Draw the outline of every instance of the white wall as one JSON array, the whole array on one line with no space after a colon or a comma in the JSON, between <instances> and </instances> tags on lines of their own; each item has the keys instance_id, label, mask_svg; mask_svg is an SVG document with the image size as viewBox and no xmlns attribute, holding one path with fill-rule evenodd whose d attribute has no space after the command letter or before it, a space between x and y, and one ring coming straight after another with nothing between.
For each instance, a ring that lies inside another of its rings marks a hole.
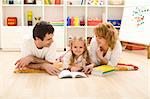
<instances>
[{"instance_id":1,"label":"white wall","mask_svg":"<svg viewBox=\"0 0 150 99\"><path fill-rule=\"evenodd\" d=\"M1 4L2 0L0 0L0 39L1 37L1 24L2 26L1 21L2 11L1 13L2 5L1 6L2 2ZM0 40L0 49L1 47L1 38Z\"/></svg>"}]
</instances>

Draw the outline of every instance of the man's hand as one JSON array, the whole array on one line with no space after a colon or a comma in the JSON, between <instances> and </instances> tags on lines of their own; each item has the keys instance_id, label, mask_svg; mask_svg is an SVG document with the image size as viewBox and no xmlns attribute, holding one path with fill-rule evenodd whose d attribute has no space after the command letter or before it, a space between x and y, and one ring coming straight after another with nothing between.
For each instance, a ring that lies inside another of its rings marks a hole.
<instances>
[{"instance_id":1,"label":"man's hand","mask_svg":"<svg viewBox=\"0 0 150 99\"><path fill-rule=\"evenodd\" d=\"M60 70L48 63L44 63L41 67L41 69L43 69L48 73L51 75L59 75L57 74L61 71Z\"/></svg>"},{"instance_id":2,"label":"man's hand","mask_svg":"<svg viewBox=\"0 0 150 99\"><path fill-rule=\"evenodd\" d=\"M17 67L17 69L23 69L23 68L31 63L33 58L31 57L33 56L29 56L22 58L18 60L15 64Z\"/></svg>"}]
</instances>

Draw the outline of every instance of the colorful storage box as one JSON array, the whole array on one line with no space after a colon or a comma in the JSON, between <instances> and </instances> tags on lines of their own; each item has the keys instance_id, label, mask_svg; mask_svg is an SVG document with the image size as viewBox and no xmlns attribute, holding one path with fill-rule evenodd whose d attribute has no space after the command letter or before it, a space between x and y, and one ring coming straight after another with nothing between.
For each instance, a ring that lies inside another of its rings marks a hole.
<instances>
[{"instance_id":1,"label":"colorful storage box","mask_svg":"<svg viewBox=\"0 0 150 99\"><path fill-rule=\"evenodd\" d=\"M121 24L121 20L109 20L107 21L111 23L115 26L120 26Z\"/></svg>"},{"instance_id":2,"label":"colorful storage box","mask_svg":"<svg viewBox=\"0 0 150 99\"><path fill-rule=\"evenodd\" d=\"M7 25L10 26L17 26L17 17L7 17Z\"/></svg>"},{"instance_id":3,"label":"colorful storage box","mask_svg":"<svg viewBox=\"0 0 150 99\"><path fill-rule=\"evenodd\" d=\"M95 26L100 23L102 23L102 20L88 20L87 24L89 25L87 26Z\"/></svg>"}]
</instances>

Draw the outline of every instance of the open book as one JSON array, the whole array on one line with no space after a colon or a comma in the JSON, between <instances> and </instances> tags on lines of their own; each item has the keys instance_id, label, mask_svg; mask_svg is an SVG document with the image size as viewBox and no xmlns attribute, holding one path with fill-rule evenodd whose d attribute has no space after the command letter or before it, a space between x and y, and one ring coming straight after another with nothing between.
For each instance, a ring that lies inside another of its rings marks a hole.
<instances>
[{"instance_id":1,"label":"open book","mask_svg":"<svg viewBox=\"0 0 150 99\"><path fill-rule=\"evenodd\" d=\"M86 78L87 77L84 73L80 72L71 72L68 70L63 70L63 72L62 70L58 76L60 78Z\"/></svg>"}]
</instances>

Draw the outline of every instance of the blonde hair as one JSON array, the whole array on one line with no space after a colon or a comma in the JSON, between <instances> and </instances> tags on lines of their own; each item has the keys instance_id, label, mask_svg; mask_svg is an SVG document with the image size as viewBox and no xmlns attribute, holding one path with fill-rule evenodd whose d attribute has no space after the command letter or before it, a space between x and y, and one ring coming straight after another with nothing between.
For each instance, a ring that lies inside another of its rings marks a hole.
<instances>
[{"instance_id":1,"label":"blonde hair","mask_svg":"<svg viewBox=\"0 0 150 99\"><path fill-rule=\"evenodd\" d=\"M73 43L76 41L82 41L84 44L84 51L82 55L85 60L86 63L84 64L90 64L91 62L91 61L87 47L86 40L85 41L82 37L78 38L74 37L72 40L70 46L72 50ZM71 49L72 56L70 58L70 64L68 65L75 65L74 61L75 63L75 55Z\"/></svg>"},{"instance_id":2,"label":"blonde hair","mask_svg":"<svg viewBox=\"0 0 150 99\"><path fill-rule=\"evenodd\" d=\"M109 47L113 50L113 49L115 46L116 42L118 38L118 32L114 26L110 23L101 23L97 25L95 29L94 29L96 34L100 37L103 37L107 42Z\"/></svg>"}]
</instances>

